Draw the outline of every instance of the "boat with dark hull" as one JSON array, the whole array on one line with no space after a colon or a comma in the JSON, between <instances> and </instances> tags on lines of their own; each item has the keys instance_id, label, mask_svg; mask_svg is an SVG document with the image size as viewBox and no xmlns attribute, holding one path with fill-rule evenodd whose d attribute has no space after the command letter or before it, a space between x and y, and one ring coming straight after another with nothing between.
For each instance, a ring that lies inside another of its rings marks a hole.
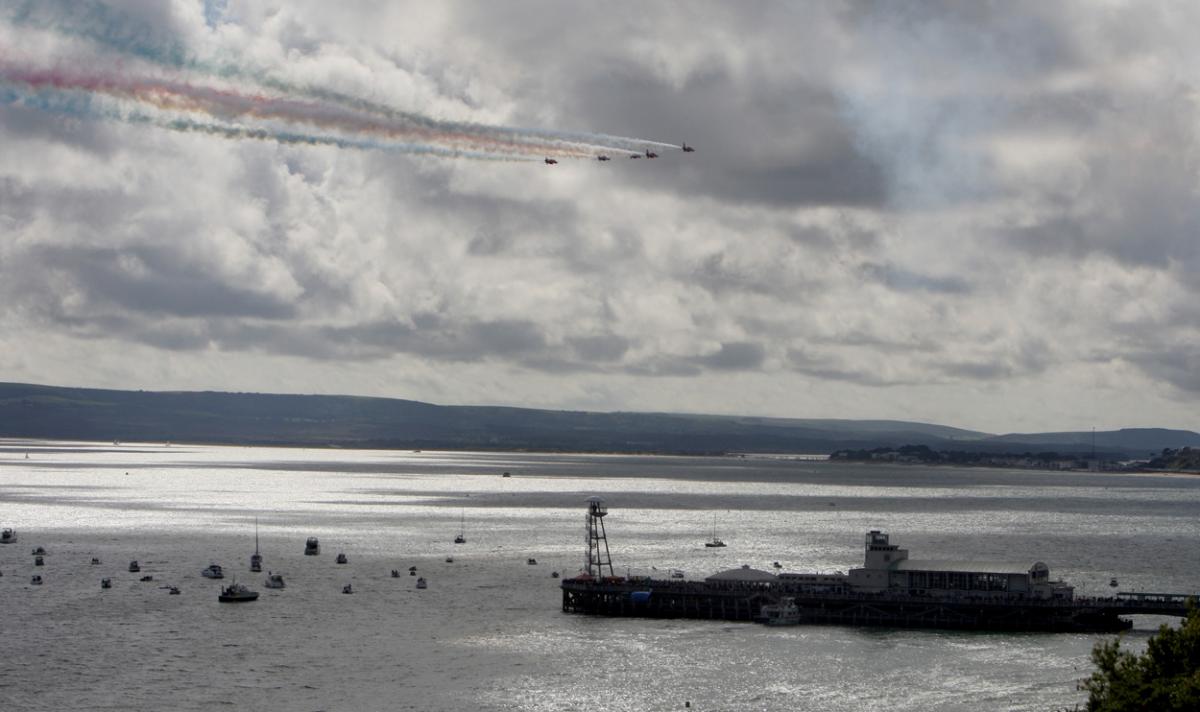
<instances>
[{"instance_id":1,"label":"boat with dark hull","mask_svg":"<svg viewBox=\"0 0 1200 712\"><path fill-rule=\"evenodd\" d=\"M235 582L226 587L222 588L218 596L219 602L227 602L231 603L250 602L256 601L260 594L243 585Z\"/></svg>"},{"instance_id":2,"label":"boat with dark hull","mask_svg":"<svg viewBox=\"0 0 1200 712\"><path fill-rule=\"evenodd\" d=\"M1048 566L1040 561L1031 565L913 560L906 551L890 543L887 533L872 531L867 534L865 566L842 573L773 573L744 566L714 574L702 580L654 579L647 577L614 575L601 519L607 512L601 503L593 500L589 514L589 551L584 574L560 580L563 612L625 617L684 618L790 624L823 624L1002 631L1113 632L1129 629L1132 623L1123 616L1138 614L1185 616L1189 602L1200 599L1194 594L1119 593L1112 597L1075 597L1073 586L1050 578Z\"/></svg>"}]
</instances>

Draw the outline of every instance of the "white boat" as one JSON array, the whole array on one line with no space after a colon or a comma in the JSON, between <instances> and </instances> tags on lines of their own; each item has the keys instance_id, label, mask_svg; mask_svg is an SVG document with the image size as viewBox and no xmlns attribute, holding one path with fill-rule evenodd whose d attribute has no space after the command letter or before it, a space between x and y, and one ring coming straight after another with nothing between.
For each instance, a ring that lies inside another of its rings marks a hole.
<instances>
[{"instance_id":1,"label":"white boat","mask_svg":"<svg viewBox=\"0 0 1200 712\"><path fill-rule=\"evenodd\" d=\"M428 585L426 581L423 577L418 577L416 584L416 589L426 589Z\"/></svg>"},{"instance_id":2,"label":"white boat","mask_svg":"<svg viewBox=\"0 0 1200 712\"><path fill-rule=\"evenodd\" d=\"M275 574L270 572L264 584L267 588L278 589L282 589L286 587L285 582L281 574Z\"/></svg>"},{"instance_id":3,"label":"white boat","mask_svg":"<svg viewBox=\"0 0 1200 712\"><path fill-rule=\"evenodd\" d=\"M250 560L250 570L253 572L261 572L262 568L262 562L263 558L260 553L259 548L258 521L256 517L255 524L255 551Z\"/></svg>"},{"instance_id":4,"label":"white boat","mask_svg":"<svg viewBox=\"0 0 1200 712\"><path fill-rule=\"evenodd\" d=\"M304 553L306 555L319 555L320 551L320 546L317 537L309 537L306 542Z\"/></svg>"},{"instance_id":5,"label":"white boat","mask_svg":"<svg viewBox=\"0 0 1200 712\"><path fill-rule=\"evenodd\" d=\"M726 544L716 536L716 516L714 513L713 520L713 534L711 540L705 543L705 547L710 548L719 548L726 547Z\"/></svg>"},{"instance_id":6,"label":"white boat","mask_svg":"<svg viewBox=\"0 0 1200 712\"><path fill-rule=\"evenodd\" d=\"M761 608L761 620L764 624L772 626L797 625L801 622L801 613L793 598L786 597L776 604L764 604Z\"/></svg>"},{"instance_id":7,"label":"white boat","mask_svg":"<svg viewBox=\"0 0 1200 712\"><path fill-rule=\"evenodd\" d=\"M0 532L0 544L8 544L18 542L18 536L16 530L12 528L7 528Z\"/></svg>"},{"instance_id":8,"label":"white boat","mask_svg":"<svg viewBox=\"0 0 1200 712\"><path fill-rule=\"evenodd\" d=\"M257 600L259 596L258 592L252 591L245 586L235 582L224 588L223 587L217 599L221 602L249 602Z\"/></svg>"},{"instance_id":9,"label":"white boat","mask_svg":"<svg viewBox=\"0 0 1200 712\"><path fill-rule=\"evenodd\" d=\"M214 579L223 579L224 577L222 567L214 562L200 572L203 577Z\"/></svg>"}]
</instances>

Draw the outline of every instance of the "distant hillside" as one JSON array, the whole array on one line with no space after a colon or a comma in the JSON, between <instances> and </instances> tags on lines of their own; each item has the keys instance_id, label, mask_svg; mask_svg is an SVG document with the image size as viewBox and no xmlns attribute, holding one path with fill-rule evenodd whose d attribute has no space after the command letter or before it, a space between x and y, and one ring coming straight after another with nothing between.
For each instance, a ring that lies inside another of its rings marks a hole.
<instances>
[{"instance_id":1,"label":"distant hillside","mask_svg":"<svg viewBox=\"0 0 1200 712\"><path fill-rule=\"evenodd\" d=\"M155 392L108 390L0 383L0 437L62 439L193 442L398 448L694 453L756 452L819 453L884 446L923 445L940 449L976 449L989 452L1034 450L1083 451L1079 444L1040 442L1034 434L1019 442L946 426L887 420L853 421L643 413L606 413L475 406L442 406L416 401L368 397L207 392ZM1186 444L1180 439L1190 435L1200 446L1200 435L1175 431L1118 431L1115 443L1126 433L1137 432L1147 454ZM1114 455L1119 450L1106 433L1095 434L1102 450ZM1163 442L1156 441L1152 433L1165 433ZM1073 441L1080 434L1058 434Z\"/></svg>"}]
</instances>

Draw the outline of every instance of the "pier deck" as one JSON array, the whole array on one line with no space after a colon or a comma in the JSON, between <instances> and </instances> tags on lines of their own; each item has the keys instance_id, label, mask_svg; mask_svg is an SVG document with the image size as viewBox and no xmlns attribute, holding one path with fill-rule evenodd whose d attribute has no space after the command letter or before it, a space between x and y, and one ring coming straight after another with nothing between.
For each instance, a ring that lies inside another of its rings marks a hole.
<instances>
[{"instance_id":1,"label":"pier deck","mask_svg":"<svg viewBox=\"0 0 1200 712\"><path fill-rule=\"evenodd\" d=\"M733 586L694 581L646 580L633 581L616 578L597 581L573 579L562 580L562 607L565 612L612 616L753 621L760 618L762 605L779 602L784 596L792 598L801 611L801 623L1012 631L1115 632L1131 627L1122 615L1149 614L1183 617L1193 596L1176 594L1145 594L1123 593L1113 597L1054 600L1004 598L984 596L928 597L896 593L855 593L806 591L776 583Z\"/></svg>"}]
</instances>

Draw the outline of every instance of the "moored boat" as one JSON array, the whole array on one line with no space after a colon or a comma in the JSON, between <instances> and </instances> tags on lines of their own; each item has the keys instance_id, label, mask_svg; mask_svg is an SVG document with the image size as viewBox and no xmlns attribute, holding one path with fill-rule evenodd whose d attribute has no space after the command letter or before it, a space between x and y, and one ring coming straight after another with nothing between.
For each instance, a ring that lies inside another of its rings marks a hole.
<instances>
[{"instance_id":1,"label":"moored boat","mask_svg":"<svg viewBox=\"0 0 1200 712\"><path fill-rule=\"evenodd\" d=\"M317 537L309 537L306 542L304 554L310 556L319 555L320 549L319 541Z\"/></svg>"},{"instance_id":2,"label":"moored boat","mask_svg":"<svg viewBox=\"0 0 1200 712\"><path fill-rule=\"evenodd\" d=\"M140 566L137 560L134 560L129 563L128 571L133 573L140 572Z\"/></svg>"},{"instance_id":3,"label":"moored boat","mask_svg":"<svg viewBox=\"0 0 1200 712\"><path fill-rule=\"evenodd\" d=\"M31 585L42 585L43 581L42 577L39 575L33 575L31 578Z\"/></svg>"},{"instance_id":4,"label":"moored boat","mask_svg":"<svg viewBox=\"0 0 1200 712\"><path fill-rule=\"evenodd\" d=\"M212 579L222 579L224 578L222 566L212 563L209 566L201 571L201 576Z\"/></svg>"},{"instance_id":5,"label":"moored boat","mask_svg":"<svg viewBox=\"0 0 1200 712\"><path fill-rule=\"evenodd\" d=\"M343 586L342 593L345 594L352 594L353 592L352 585L348 583Z\"/></svg>"},{"instance_id":6,"label":"moored boat","mask_svg":"<svg viewBox=\"0 0 1200 712\"><path fill-rule=\"evenodd\" d=\"M111 588L111 579L106 577L101 579L101 589L107 589Z\"/></svg>"},{"instance_id":7,"label":"moored boat","mask_svg":"<svg viewBox=\"0 0 1200 712\"><path fill-rule=\"evenodd\" d=\"M244 585L233 582L228 586L221 589L218 598L219 602L249 602L257 600L259 596L258 592L251 590Z\"/></svg>"},{"instance_id":8,"label":"moored boat","mask_svg":"<svg viewBox=\"0 0 1200 712\"><path fill-rule=\"evenodd\" d=\"M267 588L278 589L282 589L286 587L285 582L281 574L277 574L269 572L269 574L264 584Z\"/></svg>"},{"instance_id":9,"label":"moored boat","mask_svg":"<svg viewBox=\"0 0 1200 712\"><path fill-rule=\"evenodd\" d=\"M339 553L334 561L338 564L348 564L348 558L345 553Z\"/></svg>"},{"instance_id":10,"label":"moored boat","mask_svg":"<svg viewBox=\"0 0 1200 712\"><path fill-rule=\"evenodd\" d=\"M18 536L16 530L12 528L4 528L0 533L0 544L5 544L16 543L18 540Z\"/></svg>"},{"instance_id":11,"label":"moored boat","mask_svg":"<svg viewBox=\"0 0 1200 712\"><path fill-rule=\"evenodd\" d=\"M258 522L256 517L255 524L255 550L250 559L250 570L253 572L261 572L263 558L260 553L259 546Z\"/></svg>"},{"instance_id":12,"label":"moored boat","mask_svg":"<svg viewBox=\"0 0 1200 712\"><path fill-rule=\"evenodd\" d=\"M779 603L762 605L760 609L760 622L770 626L797 625L801 622L801 613L793 598L784 596Z\"/></svg>"},{"instance_id":13,"label":"moored boat","mask_svg":"<svg viewBox=\"0 0 1200 712\"><path fill-rule=\"evenodd\" d=\"M416 584L416 589L426 589L428 585L426 579L422 577L418 577Z\"/></svg>"}]
</instances>

